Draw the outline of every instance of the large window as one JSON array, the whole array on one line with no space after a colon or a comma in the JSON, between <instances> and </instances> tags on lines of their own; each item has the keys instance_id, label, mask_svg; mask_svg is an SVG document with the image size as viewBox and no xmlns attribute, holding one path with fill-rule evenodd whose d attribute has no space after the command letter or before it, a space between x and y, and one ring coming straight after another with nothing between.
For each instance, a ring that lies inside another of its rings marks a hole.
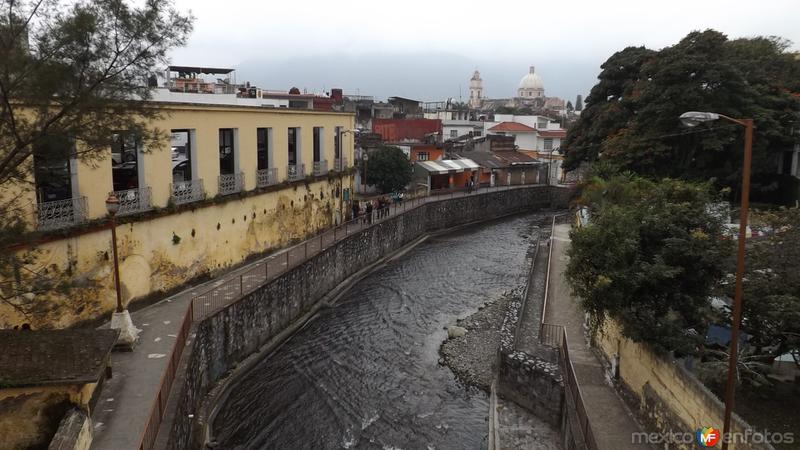
<instances>
[{"instance_id":1,"label":"large window","mask_svg":"<svg viewBox=\"0 0 800 450\"><path fill-rule=\"evenodd\" d=\"M137 137L131 133L118 133L113 135L112 152L112 168L113 190L118 191L130 189L135 189L140 187L139 176L139 145Z\"/></svg>"},{"instance_id":2,"label":"large window","mask_svg":"<svg viewBox=\"0 0 800 450\"><path fill-rule=\"evenodd\" d=\"M220 174L224 175L229 174L233 174L235 171L234 146L234 129L219 129L219 152Z\"/></svg>"},{"instance_id":3,"label":"large window","mask_svg":"<svg viewBox=\"0 0 800 450\"><path fill-rule=\"evenodd\" d=\"M257 128L257 170L263 170L269 168L269 158L271 135L271 128Z\"/></svg>"},{"instance_id":4,"label":"large window","mask_svg":"<svg viewBox=\"0 0 800 450\"><path fill-rule=\"evenodd\" d=\"M418 152L417 155L417 160L420 161L427 161L429 158L429 154L426 152Z\"/></svg>"},{"instance_id":5,"label":"large window","mask_svg":"<svg viewBox=\"0 0 800 450\"><path fill-rule=\"evenodd\" d=\"M171 152L172 166L173 182L189 181L193 179L192 172L193 161L192 136L192 130L182 129L171 130Z\"/></svg>"},{"instance_id":6,"label":"large window","mask_svg":"<svg viewBox=\"0 0 800 450\"><path fill-rule=\"evenodd\" d=\"M341 147L342 131L342 127L335 127L334 153L334 159L341 159Z\"/></svg>"},{"instance_id":7,"label":"large window","mask_svg":"<svg viewBox=\"0 0 800 450\"><path fill-rule=\"evenodd\" d=\"M69 199L73 197L72 187L71 160L74 148L71 141L67 138L51 137L45 142L37 146L34 152L34 175L36 186L37 203L41 203Z\"/></svg>"},{"instance_id":8,"label":"large window","mask_svg":"<svg viewBox=\"0 0 800 450\"><path fill-rule=\"evenodd\" d=\"M300 128L290 127L288 130L288 161L289 165L295 165L299 163L299 138Z\"/></svg>"},{"instance_id":9,"label":"large window","mask_svg":"<svg viewBox=\"0 0 800 450\"><path fill-rule=\"evenodd\" d=\"M455 138L458 137L458 130L454 129L450 130L450 136L451 138Z\"/></svg>"},{"instance_id":10,"label":"large window","mask_svg":"<svg viewBox=\"0 0 800 450\"><path fill-rule=\"evenodd\" d=\"M322 147L323 131L323 127L313 127L313 161L318 163L321 159Z\"/></svg>"},{"instance_id":11,"label":"large window","mask_svg":"<svg viewBox=\"0 0 800 450\"><path fill-rule=\"evenodd\" d=\"M543 149L549 151L553 149L553 138L544 138L543 145Z\"/></svg>"}]
</instances>

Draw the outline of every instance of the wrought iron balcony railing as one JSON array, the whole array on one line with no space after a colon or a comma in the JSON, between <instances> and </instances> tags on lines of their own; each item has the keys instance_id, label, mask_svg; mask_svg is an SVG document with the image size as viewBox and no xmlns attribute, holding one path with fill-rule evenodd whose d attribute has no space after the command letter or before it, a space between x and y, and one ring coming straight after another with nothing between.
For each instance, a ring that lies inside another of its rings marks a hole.
<instances>
[{"instance_id":1,"label":"wrought iron balcony railing","mask_svg":"<svg viewBox=\"0 0 800 450\"><path fill-rule=\"evenodd\" d=\"M192 180L176 182L171 185L171 198L174 204L185 204L201 200L205 197L205 193L202 179L195 179L197 180Z\"/></svg>"},{"instance_id":2,"label":"wrought iron balcony railing","mask_svg":"<svg viewBox=\"0 0 800 450\"><path fill-rule=\"evenodd\" d=\"M265 187L271 185L278 184L278 179L277 168L269 168L265 169L257 170L256 175L257 183L257 187Z\"/></svg>"},{"instance_id":3,"label":"wrought iron balcony railing","mask_svg":"<svg viewBox=\"0 0 800 450\"><path fill-rule=\"evenodd\" d=\"M313 175L318 176L323 175L328 172L328 165L327 160L322 160L320 161L315 161L313 164Z\"/></svg>"},{"instance_id":4,"label":"wrought iron balcony railing","mask_svg":"<svg viewBox=\"0 0 800 450\"><path fill-rule=\"evenodd\" d=\"M151 191L150 187L144 187L138 188L124 190L114 191L114 195L119 199L119 210L117 214L119 216L133 214L150 210L152 208L151 203Z\"/></svg>"},{"instance_id":5,"label":"wrought iron balcony railing","mask_svg":"<svg viewBox=\"0 0 800 450\"><path fill-rule=\"evenodd\" d=\"M239 173L229 174L223 174L219 176L219 188L218 193L221 195L228 195L240 192L244 189L244 173L240 172Z\"/></svg>"},{"instance_id":6,"label":"wrought iron balcony railing","mask_svg":"<svg viewBox=\"0 0 800 450\"><path fill-rule=\"evenodd\" d=\"M287 177L289 181L295 181L303 179L305 176L305 164L298 164L294 165L287 165Z\"/></svg>"},{"instance_id":7,"label":"wrought iron balcony railing","mask_svg":"<svg viewBox=\"0 0 800 450\"><path fill-rule=\"evenodd\" d=\"M87 203L85 195L68 199L39 203L36 210L37 220L37 228L40 230L51 230L70 226L84 222L86 219Z\"/></svg>"}]
</instances>

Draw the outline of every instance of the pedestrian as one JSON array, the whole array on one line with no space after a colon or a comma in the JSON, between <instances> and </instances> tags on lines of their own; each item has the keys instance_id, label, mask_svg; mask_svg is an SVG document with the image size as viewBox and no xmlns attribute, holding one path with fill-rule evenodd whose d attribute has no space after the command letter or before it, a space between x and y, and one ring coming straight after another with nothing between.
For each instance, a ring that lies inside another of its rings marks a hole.
<instances>
[{"instance_id":1,"label":"pedestrian","mask_svg":"<svg viewBox=\"0 0 800 450\"><path fill-rule=\"evenodd\" d=\"M469 193L472 193L474 189L474 181L471 177L469 181Z\"/></svg>"},{"instance_id":2,"label":"pedestrian","mask_svg":"<svg viewBox=\"0 0 800 450\"><path fill-rule=\"evenodd\" d=\"M372 201L367 201L366 208L366 213L365 220L366 218L366 223L370 224L372 223L372 219L373 205Z\"/></svg>"},{"instance_id":3,"label":"pedestrian","mask_svg":"<svg viewBox=\"0 0 800 450\"><path fill-rule=\"evenodd\" d=\"M359 206L359 201L355 200L352 203L352 212L353 216L352 219L355 220L358 218L360 209Z\"/></svg>"}]
</instances>

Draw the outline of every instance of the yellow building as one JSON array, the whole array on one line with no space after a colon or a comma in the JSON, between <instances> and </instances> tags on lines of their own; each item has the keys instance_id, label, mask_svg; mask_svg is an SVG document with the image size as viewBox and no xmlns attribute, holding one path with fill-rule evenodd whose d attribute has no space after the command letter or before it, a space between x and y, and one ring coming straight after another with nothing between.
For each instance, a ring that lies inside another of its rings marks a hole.
<instances>
[{"instance_id":1,"label":"yellow building","mask_svg":"<svg viewBox=\"0 0 800 450\"><path fill-rule=\"evenodd\" d=\"M20 252L34 251L35 260L27 269L67 285L60 292L26 293L24 300L36 306L37 314L26 317L7 305L0 305L0 329L31 322L34 327L61 327L102 316L113 309L115 295L110 262L112 254L105 202L112 190L120 200L118 240L123 299L127 302L171 290L199 277L209 275L243 261L248 256L268 252L303 238L344 218L352 182L354 115L346 113L287 107L283 105L255 106L259 101L215 94L182 94L159 89L152 105L163 110L163 118L151 125L166 132L168 139L144 149L134 136L122 132L115 136L115 147L96 160L32 161L33 185L22 194L29 209L31 236L21 236Z\"/></svg>"}]
</instances>

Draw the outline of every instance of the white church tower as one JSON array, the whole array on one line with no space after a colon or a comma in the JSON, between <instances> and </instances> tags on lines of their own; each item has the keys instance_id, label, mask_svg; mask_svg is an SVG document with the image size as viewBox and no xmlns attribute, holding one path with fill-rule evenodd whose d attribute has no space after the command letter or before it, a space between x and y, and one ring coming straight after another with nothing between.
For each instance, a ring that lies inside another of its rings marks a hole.
<instances>
[{"instance_id":1,"label":"white church tower","mask_svg":"<svg viewBox=\"0 0 800 450\"><path fill-rule=\"evenodd\" d=\"M470 92L469 107L476 109L481 107L483 101L482 88L482 80L480 77L480 73L476 70L470 80Z\"/></svg>"}]
</instances>

